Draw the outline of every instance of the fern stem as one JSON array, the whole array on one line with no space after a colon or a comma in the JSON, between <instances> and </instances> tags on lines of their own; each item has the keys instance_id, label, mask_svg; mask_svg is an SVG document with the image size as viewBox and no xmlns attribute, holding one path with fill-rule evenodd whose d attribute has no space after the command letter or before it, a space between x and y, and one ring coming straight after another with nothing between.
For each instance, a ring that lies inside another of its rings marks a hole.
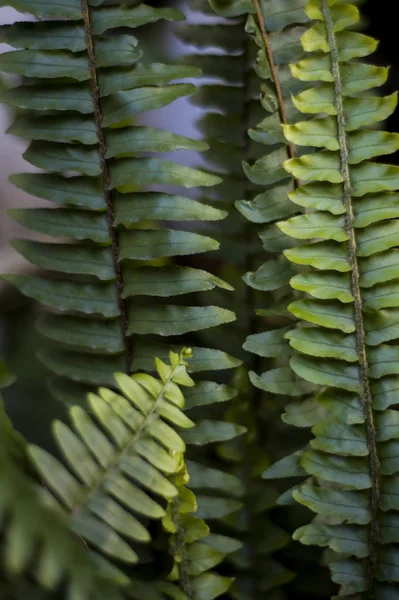
<instances>
[{"instance_id":1,"label":"fern stem","mask_svg":"<svg viewBox=\"0 0 399 600\"><path fill-rule=\"evenodd\" d=\"M106 156L107 152L106 143L103 127L103 118L97 73L90 10L88 4L88 0L82 0L82 7L85 30L86 44L88 56L92 95L99 147L100 160L103 177L103 192L107 207L109 229L111 240L113 261L119 306L123 343L124 341L126 364L126 372L129 373L132 361L132 345L131 340L128 334L128 322L126 302L123 298L123 280L121 267L119 259L119 247L117 231L115 225L115 211L112 197L110 170Z\"/></svg>"},{"instance_id":2,"label":"fern stem","mask_svg":"<svg viewBox=\"0 0 399 600\"><path fill-rule=\"evenodd\" d=\"M252 0L253 4L255 8L262 39L270 68L275 87L275 89L279 106L279 111L282 124L286 125L288 122L287 114L285 108L283 96L276 65L274 61L273 53L268 35L266 29L259 0ZM293 145L289 143L288 147L288 151L291 158L295 158L295 153Z\"/></svg>"},{"instance_id":3,"label":"fern stem","mask_svg":"<svg viewBox=\"0 0 399 600\"><path fill-rule=\"evenodd\" d=\"M189 572L189 562L187 552L184 529L182 526L178 508L179 500L175 498L172 502L172 515L173 521L176 527L176 542L175 551L179 556L181 561L179 565L180 575L180 588L186 595L188 600L193 600L194 598L193 589L191 583L191 578Z\"/></svg>"},{"instance_id":4,"label":"fern stem","mask_svg":"<svg viewBox=\"0 0 399 600\"><path fill-rule=\"evenodd\" d=\"M341 164L341 174L343 178L343 200L346 211L345 226L348 237L348 257L351 268L351 289L354 300L354 314L356 330L356 346L359 364L363 406L365 420L371 482L371 497L370 502L371 520L369 530L369 553L366 576L367 580L367 597L371 600L377 599L375 589L375 577L377 565L377 558L379 523L378 518L380 490L379 479L380 463L377 450L376 433L372 404L373 404L369 378L369 367L366 346L363 313L363 304L360 286L360 278L357 257L357 243L354 222L355 217L352 202L352 187L350 174L348 146L346 132L346 121L343 103L342 86L338 51L334 29L334 25L329 6L328 0L322 0L322 8L327 31L327 37L331 54L332 72L334 83L335 106L337 114L338 136L340 148Z\"/></svg>"}]
</instances>

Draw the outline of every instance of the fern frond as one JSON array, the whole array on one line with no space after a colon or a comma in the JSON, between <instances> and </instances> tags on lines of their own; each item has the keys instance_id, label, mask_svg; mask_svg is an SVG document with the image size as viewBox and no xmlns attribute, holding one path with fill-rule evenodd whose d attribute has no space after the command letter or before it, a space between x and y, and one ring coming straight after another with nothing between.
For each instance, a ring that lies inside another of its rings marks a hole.
<instances>
[{"instance_id":1,"label":"fern frond","mask_svg":"<svg viewBox=\"0 0 399 600\"><path fill-rule=\"evenodd\" d=\"M359 22L359 10L351 4L327 0L311 0L306 9L308 17L316 21L301 38L302 47L310 55L291 67L293 75L309 87L292 99L295 105L304 115L317 114L317 121L302 121L283 126L289 143L314 149L315 153L289 159L285 164L286 171L304 183L289 195L293 203L308 209L308 213L278 223L280 229L297 240L285 253L290 262L308 266L290 280L292 288L308 295L291 303L289 309L300 321L297 328L285 333L293 352L290 364L294 375L322 387L322 393L308 406L296 404L287 407L286 418L290 424L312 426L313 437L308 448L297 457L297 473L309 476L308 481L291 492L294 498L317 514L314 522L296 531L295 538L301 542L330 548L334 552L330 564L333 580L341 586L342 596L357 598L395 597L398 589L398 558L395 528L397 504L394 498L398 466L396 458L397 414L395 410L397 379L396 314L398 302L395 257L397 218L396 199L399 182L399 168L371 160L399 149L399 136L378 130L373 127L391 114L396 105L396 97L372 97L368 91L386 81L388 69L357 61L375 51L376 43L371 38L350 30ZM271 468L267 476L291 472L287 462ZM312 405L315 411L306 420Z\"/></svg>"},{"instance_id":2,"label":"fern frond","mask_svg":"<svg viewBox=\"0 0 399 600\"><path fill-rule=\"evenodd\" d=\"M22 437L13 428L0 399L0 430L1 434L0 457L0 523L2 538L0 549L0 578L7 583L1 597L5 597L18 591L18 597L23 598L20 583L23 576L30 577L44 590L56 590L62 583L66 583L66 598L70 600L87 599L89 594L97 600L107 599L122 600L121 589L129 583L128 577L105 561L99 561L95 555L90 555L78 540L69 530L62 517L45 504L37 488L24 472L21 459L26 459L25 452L26 445Z\"/></svg>"},{"instance_id":3,"label":"fern frond","mask_svg":"<svg viewBox=\"0 0 399 600\"><path fill-rule=\"evenodd\" d=\"M12 175L12 181L24 191L55 203L59 208L21 209L12 211L12 217L30 229L57 238L71 238L69 243L15 241L13 246L27 259L52 277L4 275L24 294L37 300L52 310L39 318L38 329L57 344L55 351L43 351L39 357L51 371L60 377L51 386L58 399L69 401L71 396L63 391L73 389L77 402L81 401L89 386L114 385L113 372L152 368L157 340L172 336L181 349L183 335L234 320L234 313L217 306L193 305L186 295L219 287L230 289L222 280L205 271L179 264L181 257L216 250L220 244L208 236L189 231L194 221L212 221L224 218L225 212L202 201L159 190L159 186L186 188L216 185L220 178L151 154L182 149L204 151L206 144L166 131L137 125L137 119L144 112L162 107L195 91L194 85L170 82L200 74L194 67L142 62L142 50L131 33L135 28L163 19L173 22L185 17L173 8L157 8L135 3L76 0L52 7L48 1L11 0L3 3L41 18L38 23L19 23L1 28L0 38L19 50L1 55L0 69L25 76L23 85L4 92L3 102L19 108L18 115L9 132L32 140L24 159L46 172ZM238 360L219 352L220 369L238 364ZM200 350L212 364L216 353L205 348ZM121 26L128 35L115 34Z\"/></svg>"},{"instance_id":4,"label":"fern frond","mask_svg":"<svg viewBox=\"0 0 399 600\"><path fill-rule=\"evenodd\" d=\"M161 519L165 513L161 500L175 497L178 491L169 478L180 466L179 458L186 445L173 427L190 427L195 424L181 411L185 401L178 385L189 386L194 384L185 369L185 358L189 355L185 350L180 356L170 353L171 366L157 360L158 379L142 372L132 376L121 373L115 375L119 393L106 388L100 388L97 394L88 394L90 413L77 405L70 409L72 428L59 421L55 422L53 428L54 436L68 467L39 447L31 445L28 451L41 476L48 487L52 499L67 520L72 531L92 546L115 561L134 563L138 560L137 552L125 538L136 544L148 543L151 537L144 519Z\"/></svg>"},{"instance_id":5,"label":"fern frond","mask_svg":"<svg viewBox=\"0 0 399 600\"><path fill-rule=\"evenodd\" d=\"M244 17L256 11L252 2L210 2L211 7L222 17L237 16L239 20L219 19L215 24L198 17L200 24L184 26L181 35L183 40L200 49L187 56L186 62L200 67L206 77L211 78L193 99L195 104L206 110L206 114L198 123L210 145L210 151L205 157L213 173L224 176L223 184L214 189L215 206L226 208L230 213L221 234L224 269L220 276L230 277L235 287L235 295L229 307L238 315L238 322L224 328L226 345L246 360L249 368L254 371L259 362L256 356L246 355L241 349L243 338L256 335L259 326L252 314L260 302L257 283L250 291L240 279L242 271L257 267L262 259L261 245L253 242L255 225L246 222L240 214L234 210L234 202L260 194L262 181L254 179L249 182L242 171L242 158L248 167L264 153L255 134L248 141L247 128L253 130L261 117L257 77L253 73L254 63L258 64L254 45L246 34ZM273 505L254 510L254 496L266 497L272 486L260 480L260 475L267 461L268 445L272 432L270 404L260 391L248 390L247 376L237 373L233 381L246 380L231 408L225 411L225 420L241 424L249 431L231 444L223 444L219 456L203 460L192 481L193 488L198 494L200 510L202 506L206 507L206 517L210 519L214 508L215 526L244 542L243 550L228 558L234 574L239 573L229 593L236 598L260 598L267 594L273 595L275 589L291 579L292 574L271 558L273 552L287 543L290 537L282 532L276 547L263 545L250 531L259 527L273 535L278 529L265 517ZM205 3L189 3L189 7L207 15ZM218 474L225 488L221 494L216 485ZM253 32L255 25L251 17L247 26ZM253 462L260 464L264 466L252 472ZM280 168L283 180L288 181L287 174ZM210 338L214 333L210 331L204 334ZM227 464L228 474L222 475ZM279 494L274 492L274 500Z\"/></svg>"}]
</instances>

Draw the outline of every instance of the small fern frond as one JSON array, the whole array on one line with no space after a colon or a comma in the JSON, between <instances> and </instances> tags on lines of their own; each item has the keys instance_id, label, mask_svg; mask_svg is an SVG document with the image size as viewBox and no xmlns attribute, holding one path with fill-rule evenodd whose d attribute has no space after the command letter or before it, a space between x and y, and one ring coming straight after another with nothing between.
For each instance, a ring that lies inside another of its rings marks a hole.
<instances>
[{"instance_id":1,"label":"small fern frond","mask_svg":"<svg viewBox=\"0 0 399 600\"><path fill-rule=\"evenodd\" d=\"M150 154L183 149L203 151L207 144L162 130L136 124L141 114L164 106L195 91L194 85L170 82L199 74L198 68L143 62L141 50L131 32L135 28L164 19L173 22L185 17L176 9L94 0L71 0L62 5L33 0L9 0L6 4L40 17L40 22L18 23L0 28L0 38L19 50L0 55L0 69L24 76L23 85L4 92L3 102L19 108L18 115L9 132L32 140L24 159L46 172L14 175L11 180L24 191L55 203L59 208L13 210L12 216L28 228L55 238L72 238L70 243L14 241L14 247L28 260L47 272L51 277L11 275L5 277L26 295L37 300L53 311L40 316L37 328L57 345L55 351L42 351L40 357L47 367L59 377L51 387L57 398L69 401L72 389L78 403L84 396L88 385L114 385L113 372L152 368L155 355L153 341L170 336L180 336L235 320L233 313L217 306L192 306L189 300L176 303L171 299L220 286L229 289L222 280L205 271L178 264L182 256L216 250L219 244L208 236L188 231L180 224L223 219L226 213L205 203L176 194L159 192L159 186L188 188L214 185L221 180L213 175ZM220 368L237 364L237 360L220 353ZM210 365L218 354L208 349L202 349ZM122 26L127 35L116 32ZM181 222L176 229L172 222Z\"/></svg>"},{"instance_id":2,"label":"small fern frond","mask_svg":"<svg viewBox=\"0 0 399 600\"><path fill-rule=\"evenodd\" d=\"M308 266L290 280L292 288L307 295L291 303L289 309L300 321L298 327L285 333L293 352L290 364L294 375L323 388L317 400L288 406L286 416L291 424L313 426L310 447L289 462L272 467L267 476L284 472L309 476L307 482L292 491L293 497L318 515L314 522L296 531L295 538L306 544L320 545L334 551L330 564L333 580L342 586L341 594L349 598L394 598L397 594L399 555L395 545L399 540L395 527L398 505L395 499L397 480L397 414L395 410L398 367L397 331L395 326L398 303L396 250L398 225L397 192L399 185L399 168L371 160L395 152L399 147L399 135L386 133L374 127L392 113L396 105L396 96L372 97L368 91L386 81L388 69L358 61L376 49L375 40L350 29L358 23L360 11L353 5L332 0L310 0L306 9L308 17L315 22L302 37L301 42L309 56L291 66L293 75L309 87L292 99L300 113L317 115L317 119L283 126L288 142L316 150L285 162L286 171L304 184L289 195L293 203L307 209L307 213L278 223L279 228L295 240L285 254L292 263Z\"/></svg>"},{"instance_id":3,"label":"small fern frond","mask_svg":"<svg viewBox=\"0 0 399 600\"><path fill-rule=\"evenodd\" d=\"M185 448L184 442L171 426L190 427L194 425L182 412L184 399L178 385L191 386L193 382L186 372L184 358L189 355L184 351L181 356L171 353L171 366L157 360L157 368L160 380L146 374L139 373L131 377L122 373L115 375L119 393L103 388L88 397L90 414L79 406L71 407L70 413L73 429L57 420L53 427L54 435L68 468L47 452L36 446L29 446L29 453L41 476L51 492L53 500L68 520L71 530L99 551L117 561L135 563L138 558L136 551L124 538L140 544L150 542L151 536L142 519L161 519L165 513L162 502L154 499L152 495L161 499L174 497L178 491L168 478L179 468L179 455Z\"/></svg>"}]
</instances>

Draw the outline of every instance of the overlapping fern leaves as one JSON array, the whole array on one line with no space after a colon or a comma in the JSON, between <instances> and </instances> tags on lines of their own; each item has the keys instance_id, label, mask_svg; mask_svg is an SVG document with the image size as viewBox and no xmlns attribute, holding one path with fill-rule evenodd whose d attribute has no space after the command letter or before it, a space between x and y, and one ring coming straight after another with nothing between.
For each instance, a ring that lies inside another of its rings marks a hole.
<instances>
[{"instance_id":1,"label":"overlapping fern leaves","mask_svg":"<svg viewBox=\"0 0 399 600\"><path fill-rule=\"evenodd\" d=\"M2 437L0 464L2 481L1 512L4 517L13 516L8 526L4 554L5 571L17 576L23 570L32 570L37 582L46 589L57 589L64 577L69 579L67 597L72 600L128 597L140 600L144 597L160 600L166 596L182 600L207 598L211 600L224 592L232 581L210 571L229 551L225 544L227 538L210 535L208 526L195 516L197 506L193 493L185 486L189 480L184 459L185 443L175 430L195 425L183 414L184 398L179 386L192 386L193 382L186 372L186 358L192 354L184 350L181 356L171 352L169 365L157 359L156 363L159 379L143 373L131 376L121 373L115 375L118 392L103 387L88 397L89 412L77 405L70 408L71 427L58 421L53 424L54 435L64 460L64 464L39 447L31 445L24 448L4 415L0 414ZM145 582L139 569L126 571L127 576L111 565L120 565L122 569L137 562L146 544L151 550L151 523L161 518L170 537L170 551L176 564L181 563L181 577L173 567L167 581L162 576ZM20 463L21 447L26 461L26 451L46 486L42 491L40 500L38 492L22 473ZM43 545L39 557L33 562L33 552L37 541Z\"/></svg>"},{"instance_id":2,"label":"overlapping fern leaves","mask_svg":"<svg viewBox=\"0 0 399 600\"><path fill-rule=\"evenodd\" d=\"M192 306L184 295L218 286L229 288L224 282L203 270L173 264L179 257L218 249L217 242L205 235L174 228L173 221L217 220L224 217L223 211L179 195L156 191L160 185L186 187L215 185L219 178L147 153L185 149L205 150L205 144L162 130L135 125L136 119L143 112L161 107L195 90L190 84L167 84L172 80L198 74L198 70L191 67L146 63L130 30L160 19L175 21L184 18L178 10L125 3L71 0L60 5L32 0L11 1L5 3L40 17L57 17L57 20L16 24L1 28L0 38L21 50L1 55L0 69L24 76L23 85L4 92L3 101L20 109L9 132L32 140L24 158L46 173L13 175L12 181L23 190L59 205L56 209L14 210L11 216L33 230L62 239L60 244L17 240L13 246L30 261L49 272L51 277L24 277L11 275L6 277L25 294L54 309L39 319L38 329L60 346L54 351L41 353L41 358L50 370L61 377L52 384L53 393L64 400L80 397L86 389L79 384L111 385L114 371L152 368L157 339L172 336L175 343L180 343L179 335L218 325L235 318L231 312L215 306ZM195 353L194 369L233 367L238 361L217 351L202 349ZM166 357L169 350L161 345L160 353ZM114 34L119 26L128 34ZM169 299L183 296L181 303ZM167 222L165 226L156 223L160 219Z\"/></svg>"},{"instance_id":3,"label":"overlapping fern leaves","mask_svg":"<svg viewBox=\"0 0 399 600\"><path fill-rule=\"evenodd\" d=\"M187 63L199 66L208 80L201 87L193 102L207 111L198 124L210 145L210 151L205 157L213 173L223 176L223 183L213 190L216 205L229 211L223 230L218 233L222 242L223 271L234 281L235 293L230 306L238 316L237 322L224 327L224 343L245 359L252 369L259 362L256 357L248 359L240 348L245 337L256 332L258 323L252 314L261 301L257 296L260 286L255 284L250 291L241 280L241 273L262 261L262 249L254 234L254 226L245 221L234 209L234 202L244 197L253 197L261 192L260 182L255 179L248 183L242 170L241 162L244 157L247 167L264 152L256 136L248 140L247 127L254 127L261 117L262 110L259 104L259 80L253 72L254 44L245 32L245 20L248 10L254 13L254 7L244 3L212 3L211 7L221 18L214 24L200 17L201 23L184 27L181 35L185 41L199 49L187 57ZM275 525L268 516L279 493L259 478L268 460L267 442L270 437L272 412L266 398L259 392L249 389L247 376L244 369L234 379L234 385L239 392L224 417L245 426L248 432L235 442L223 444L219 451L220 459L230 465L230 480L224 491L225 498L233 496L243 502L232 510L226 500L221 504L220 519L224 528L243 542L242 548L228 559L233 566L232 572L238 575L229 593L236 598L263 598L265 594L273 598L274 589L290 580L293 574L272 558L272 554L287 543L289 536ZM203 14L212 13L205 2L190 2L189 6ZM214 495L219 494L215 486L208 485ZM199 488L202 502L204 492L209 490ZM270 542L261 539L261 530ZM247 26L254 31L253 19ZM233 21L224 17L239 16ZM197 482L204 485L205 476ZM282 178L288 179L286 172ZM212 331L204 334L212 336Z\"/></svg>"},{"instance_id":4,"label":"overlapping fern leaves","mask_svg":"<svg viewBox=\"0 0 399 600\"><path fill-rule=\"evenodd\" d=\"M317 513L316 521L296 531L295 537L304 543L327 546L334 552L330 561L333 580L341 586L344 597L393 598L397 595L398 565L396 522L397 412L391 408L396 402L397 375L396 344L397 271L395 263L396 249L398 168L370 160L394 152L399 146L399 136L378 130L374 126L391 114L396 104L396 97L373 97L368 91L385 82L388 70L356 61L374 52L375 40L350 30L359 20L358 8L350 4L327 0L311 0L306 8L308 17L316 22L302 37L302 46L311 56L291 66L293 75L309 87L293 99L295 106L305 115L317 115L317 119L283 126L289 143L317 150L313 153L290 159L285 164L287 171L304 184L289 195L294 204L307 208L307 213L278 223L280 230L294 238L293 247L283 252L291 262L306 267L290 280L292 288L308 295L291 303L288 310L300 320L298 327L285 334L294 352L289 365L296 375L313 384L321 385L324 389L317 400L289 406L287 414L292 423L313 425L310 447L272 469L268 474L310 475L310 479L293 492L295 499ZM321 417L317 403L326 411Z\"/></svg>"},{"instance_id":5,"label":"overlapping fern leaves","mask_svg":"<svg viewBox=\"0 0 399 600\"><path fill-rule=\"evenodd\" d=\"M5 410L0 396L0 431L1 435L0 454L0 526L2 537L0 545L1 579L0 591L3 598L20 597L26 586L22 582L23 577L28 575L45 590L54 589L61 579L65 582L67 591L66 597L71 600L86 600L90 594L97 599L121 599L117 588L128 583L128 578L105 562L100 563L95 556L88 554L78 539L74 538L61 517L48 508L41 498L38 490L25 472L28 463L25 440L14 430ZM6 387L14 378L0 360L1 379L0 388Z\"/></svg>"}]
</instances>

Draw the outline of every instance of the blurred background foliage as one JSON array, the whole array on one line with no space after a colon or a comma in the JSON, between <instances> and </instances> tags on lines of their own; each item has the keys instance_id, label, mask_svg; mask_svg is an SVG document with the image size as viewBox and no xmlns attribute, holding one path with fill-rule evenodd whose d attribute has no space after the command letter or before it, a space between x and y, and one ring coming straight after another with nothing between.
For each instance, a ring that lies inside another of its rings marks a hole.
<instances>
[{"instance_id":1,"label":"blurred background foliage","mask_svg":"<svg viewBox=\"0 0 399 600\"><path fill-rule=\"evenodd\" d=\"M47 343L35 330L34 323L38 309L34 303L22 296L7 284L0 283L0 355L6 359L12 370L18 374L18 381L5 395L8 410L15 424L28 439L46 445L51 444L47 426L54 418L62 416L63 408L52 400L45 385L46 371L35 356L37 348ZM0 272L25 271L32 268L8 246L10 240L21 235L21 229L5 214L8 208L38 205L38 201L10 185L7 178L11 173L33 168L23 160L24 141L4 134L11 119L10 110L2 105L0 112L0 196L1 205L0 226ZM373 58L378 65L391 65L390 77L386 88L386 94L399 88L399 54L397 50L397 24L392 0L367 0L362 7L366 20L366 33L380 40L379 48ZM187 49L174 35L174 26L163 21L137 30L148 61L175 62ZM145 122L150 125L166 128L176 133L194 137L201 137L195 125L202 110L184 98L163 109L147 113ZM199 15L189 11L190 2L182 0L151 0L147 3L155 6L170 5L182 8L193 22ZM0 21L3 25L17 20L26 19L26 15L19 15L13 9L1 8ZM399 115L397 111L390 119L388 126L391 131L399 131ZM180 160L189 164L192 159L188 154ZM0 82L0 88L11 83L3 78ZM0 52L8 48L0 44Z\"/></svg>"},{"instance_id":2,"label":"blurred background foliage","mask_svg":"<svg viewBox=\"0 0 399 600\"><path fill-rule=\"evenodd\" d=\"M4 393L7 409L15 425L27 439L55 452L50 431L50 423L56 418L65 418L65 409L50 396L46 386L46 370L36 357L37 348L46 346L46 340L37 333L34 324L39 309L37 305L19 294L16 290L0 282L0 355L18 376L17 382ZM6 209L13 207L23 207L37 205L37 201L10 186L7 180L10 173L33 168L23 161L24 142L4 135L11 118L9 111L1 106L0 121L0 158L0 196L1 204L0 227L0 272L20 272L35 268L28 265L7 246L10 240L21 235L18 226L6 217ZM381 40L377 51L373 58L376 63L382 65L391 65L391 73L385 92L389 93L399 88L399 54L397 50L397 24L394 3L390 0L367 0L362 9L366 19L366 33ZM173 34L174 25L160 22L139 30L137 34L148 61L159 62L175 62L187 49ZM185 99L181 99L164 109L148 113L145 118L145 124L167 129L173 132L193 137L201 137L195 126L202 110ZM188 11L189 1L153 0L146 3L156 6L168 5L182 8L192 21L199 16ZM12 10L0 8L0 22L8 23L20 17ZM390 119L388 126L391 131L399 131L399 115L397 111ZM270 432L270 446L279 434L279 425L276 430ZM189 164L194 158L188 155L181 157L181 162ZM205 262L214 260L210 253L209 258L202 258L202 267L207 269ZM239 307L244 304L244 299L237 295L235 301ZM299 523L285 524L285 528L294 529ZM278 412L283 408L275 404L274 411ZM9 85L8 80L1 80L0 85ZM323 593L330 596L331 590L324 589ZM214 264L208 270L215 271Z\"/></svg>"}]
</instances>

